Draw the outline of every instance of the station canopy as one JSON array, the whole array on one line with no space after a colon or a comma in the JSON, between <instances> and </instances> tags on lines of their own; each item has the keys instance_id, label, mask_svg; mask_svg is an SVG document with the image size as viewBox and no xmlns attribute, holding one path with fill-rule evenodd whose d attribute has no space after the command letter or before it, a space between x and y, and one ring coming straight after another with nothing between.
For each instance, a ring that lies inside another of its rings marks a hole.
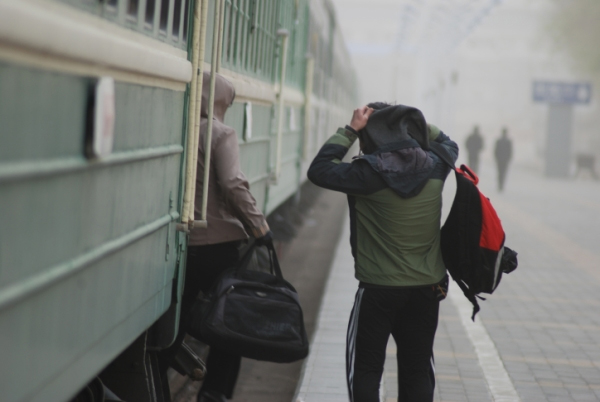
<instances>
[{"instance_id":1,"label":"station canopy","mask_svg":"<svg viewBox=\"0 0 600 402\"><path fill-rule=\"evenodd\" d=\"M351 52L364 53L376 53L443 54L453 50L480 24L494 7L500 4L503 0L371 0L367 2L363 0L333 0L338 11L339 18L351 19L341 24Z\"/></svg>"}]
</instances>

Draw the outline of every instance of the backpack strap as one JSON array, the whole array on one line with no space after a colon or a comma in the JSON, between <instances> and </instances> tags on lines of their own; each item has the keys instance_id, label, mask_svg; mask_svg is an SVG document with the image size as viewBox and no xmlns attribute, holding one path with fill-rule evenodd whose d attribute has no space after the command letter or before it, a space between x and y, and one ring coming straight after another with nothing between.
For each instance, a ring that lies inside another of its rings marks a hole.
<instances>
[{"instance_id":1,"label":"backpack strap","mask_svg":"<svg viewBox=\"0 0 600 402\"><path fill-rule=\"evenodd\" d=\"M486 299L480 296L474 294L462 280L455 280L455 281L461 289L466 298L471 302L473 306L472 317L472 321L475 321L475 317L478 312L480 311L480 307L477 298L479 298L482 300L486 300Z\"/></svg>"},{"instance_id":2,"label":"backpack strap","mask_svg":"<svg viewBox=\"0 0 600 402\"><path fill-rule=\"evenodd\" d=\"M435 154L453 170L458 174L463 176L472 182L477 185L479 181L477 174L470 168L464 164L459 167L461 168L456 168L452 161L452 157L445 147L438 143L432 142L430 145L430 150Z\"/></svg>"},{"instance_id":3,"label":"backpack strap","mask_svg":"<svg viewBox=\"0 0 600 402\"><path fill-rule=\"evenodd\" d=\"M435 154L443 161L454 170L456 171L456 168L453 162L452 163L452 158L450 154L441 144L434 142L430 142L429 147L430 145L430 150Z\"/></svg>"}]
</instances>

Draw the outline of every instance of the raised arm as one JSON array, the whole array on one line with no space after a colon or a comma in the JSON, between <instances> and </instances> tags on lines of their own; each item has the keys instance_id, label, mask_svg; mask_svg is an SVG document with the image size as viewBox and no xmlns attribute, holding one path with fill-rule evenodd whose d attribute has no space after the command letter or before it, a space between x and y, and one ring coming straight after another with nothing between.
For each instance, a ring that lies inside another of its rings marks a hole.
<instances>
[{"instance_id":1,"label":"raised arm","mask_svg":"<svg viewBox=\"0 0 600 402\"><path fill-rule=\"evenodd\" d=\"M307 174L310 181L321 187L350 194L368 194L380 188L380 179L367 164L360 161L345 164L342 160L358 137L357 131L364 127L373 110L365 106L355 110L350 124L344 128L339 128L337 132L326 141L311 164Z\"/></svg>"}]
</instances>

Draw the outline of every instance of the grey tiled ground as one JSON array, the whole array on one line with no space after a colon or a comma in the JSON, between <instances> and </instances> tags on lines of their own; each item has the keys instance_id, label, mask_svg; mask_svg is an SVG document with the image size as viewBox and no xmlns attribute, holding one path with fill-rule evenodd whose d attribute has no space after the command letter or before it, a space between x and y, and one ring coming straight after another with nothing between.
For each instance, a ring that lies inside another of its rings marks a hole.
<instances>
[{"instance_id":1,"label":"grey tiled ground","mask_svg":"<svg viewBox=\"0 0 600 402\"><path fill-rule=\"evenodd\" d=\"M518 250L520 267L515 273L507 276L497 291L484 305L482 319L501 356L505 366L520 396L523 401L557 400L564 401L600 401L600 294L598 290L600 283L600 184L587 180L568 181L543 179L533 171L525 170L511 175L506 193L498 194L492 188L487 191L502 217L507 235L507 244Z\"/></svg>"},{"instance_id":2,"label":"grey tiled ground","mask_svg":"<svg viewBox=\"0 0 600 402\"><path fill-rule=\"evenodd\" d=\"M435 401L488 401L492 399L481 369L474 349L467 336L459 318L456 310L448 299L440 305L440 318L434 346L434 351L436 374L436 384ZM387 401L396 401L397 394L395 345L393 339L389 340L386 364L385 388Z\"/></svg>"},{"instance_id":3,"label":"grey tiled ground","mask_svg":"<svg viewBox=\"0 0 600 402\"><path fill-rule=\"evenodd\" d=\"M521 401L600 401L600 272L600 183L587 180L547 180L533 169L510 172L506 191L500 195L495 189L493 165L482 166L482 190L492 201L501 216L507 235L507 245L519 251L519 269L512 274L505 276L496 293L483 302L478 319L484 326ZM305 370L298 397L304 401L347 401L344 373L345 335L348 315L352 306L356 283L353 276L347 233L342 236L324 301L319 326ZM436 359L436 401L494 401L476 353L454 304L447 300L442 304L434 351ZM383 386L385 402L395 401L396 396L395 345L390 341Z\"/></svg>"},{"instance_id":4,"label":"grey tiled ground","mask_svg":"<svg viewBox=\"0 0 600 402\"><path fill-rule=\"evenodd\" d=\"M340 402L348 400L345 376L345 342L347 322L354 300L357 284L353 274L353 265L348 238L349 228L347 223L341 237L325 291L317 325L309 356L305 364L299 387L299 392L297 400L305 402Z\"/></svg>"}]
</instances>

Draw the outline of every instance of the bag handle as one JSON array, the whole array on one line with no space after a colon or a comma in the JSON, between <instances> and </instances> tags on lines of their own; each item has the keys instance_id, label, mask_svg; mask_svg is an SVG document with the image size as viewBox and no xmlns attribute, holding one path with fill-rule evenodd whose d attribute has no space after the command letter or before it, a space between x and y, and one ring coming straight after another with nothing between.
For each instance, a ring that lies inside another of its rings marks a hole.
<instances>
[{"instance_id":1,"label":"bag handle","mask_svg":"<svg viewBox=\"0 0 600 402\"><path fill-rule=\"evenodd\" d=\"M266 245L267 248L269 252L270 262L271 267L271 272L275 274L278 278L283 279L283 277L282 273L276 252L272 241L269 241Z\"/></svg>"},{"instance_id":2,"label":"bag handle","mask_svg":"<svg viewBox=\"0 0 600 402\"><path fill-rule=\"evenodd\" d=\"M248 248L242 257L238 262L236 269L236 271L241 271L246 269L249 264L256 247L256 243L252 243Z\"/></svg>"},{"instance_id":3,"label":"bag handle","mask_svg":"<svg viewBox=\"0 0 600 402\"><path fill-rule=\"evenodd\" d=\"M275 249L272 241L267 241L264 245L268 250L270 266L270 270L271 274L276 276L281 279L283 279L283 277L281 269ZM236 271L242 271L246 270L249 264L253 254L259 245L254 241L240 260Z\"/></svg>"}]
</instances>

